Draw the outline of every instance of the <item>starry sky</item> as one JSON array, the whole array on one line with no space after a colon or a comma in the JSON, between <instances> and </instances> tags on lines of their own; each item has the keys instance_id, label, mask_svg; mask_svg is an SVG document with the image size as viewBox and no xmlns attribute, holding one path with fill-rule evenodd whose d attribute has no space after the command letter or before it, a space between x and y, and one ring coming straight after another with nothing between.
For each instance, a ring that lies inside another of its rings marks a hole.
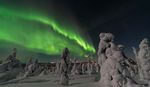
<instances>
[{"instance_id":1,"label":"starry sky","mask_svg":"<svg viewBox=\"0 0 150 87\"><path fill-rule=\"evenodd\" d=\"M23 37L10 39L9 37L6 41L11 41L11 46L9 42L4 44L5 41L0 41L1 52L0 55L5 58L11 51L12 46L18 48L19 57L23 57L21 59L25 61L29 57L39 58L41 61L54 60L56 56L59 57L61 53L61 51L66 45L71 48L71 52L73 52L73 56L77 55L82 56L86 54L95 55L98 46L99 40L99 32L112 32L115 36L115 43L125 45L126 49L125 51L128 56L131 57L133 56L131 47L134 46L137 48L140 41L145 37L150 38L149 31L150 33L150 18L149 13L150 15L149 5L146 0L88 0L0 0L0 8L1 6L0 12L2 16L0 16L4 21L0 22L2 24L10 20L5 17L9 17L15 21L13 25L13 29L31 29L26 31L29 35L26 36L26 38L30 38L29 31L33 31L32 28L37 28L37 32L41 32L36 34L34 38L40 37L40 42L45 42L45 44L37 42L38 41L32 41L28 39L29 43L22 42ZM4 25L4 29L2 33L6 32L7 36L11 37L12 33L11 32L16 31L21 35L25 34L16 30L11 30L8 34ZM45 29L49 25L51 28L50 34L45 31L39 29L39 27ZM50 44L53 49L46 49L47 44L49 44L49 40L52 40L53 44ZM58 42L62 42L63 43L59 43L56 48L55 46ZM52 38L57 37L61 39L54 39ZM52 37L46 39L44 37ZM31 33L32 36L36 33ZM21 27L23 26L30 26L28 27ZM49 22L50 19L53 23ZM27 13L33 13L31 14L25 14ZM16 20L16 17L20 17ZM32 20L33 22L27 22ZM17 24L20 25L18 28ZM15 15L15 17L10 17ZM27 23L32 23L28 25ZM65 43L63 42L61 40L65 41ZM75 39L75 35L77 35Z\"/></svg>"}]
</instances>

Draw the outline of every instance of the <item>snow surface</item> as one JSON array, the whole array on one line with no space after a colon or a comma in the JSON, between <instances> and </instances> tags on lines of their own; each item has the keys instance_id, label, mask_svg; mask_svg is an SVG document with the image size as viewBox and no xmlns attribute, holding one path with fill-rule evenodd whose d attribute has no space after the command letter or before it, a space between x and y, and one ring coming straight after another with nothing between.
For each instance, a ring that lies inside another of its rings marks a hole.
<instances>
[{"instance_id":1,"label":"snow surface","mask_svg":"<svg viewBox=\"0 0 150 87\"><path fill-rule=\"evenodd\" d=\"M67 86L63 86L59 84L59 82L60 76L56 75L51 73L51 74L43 76L39 76L26 78L23 79L18 81L14 81L10 83L6 84L0 85L0 87L65 87ZM87 75L79 75L75 76L70 76L69 86L66 87L101 87L99 86L95 85L98 83L94 81L95 77L94 75L89 76Z\"/></svg>"}]
</instances>

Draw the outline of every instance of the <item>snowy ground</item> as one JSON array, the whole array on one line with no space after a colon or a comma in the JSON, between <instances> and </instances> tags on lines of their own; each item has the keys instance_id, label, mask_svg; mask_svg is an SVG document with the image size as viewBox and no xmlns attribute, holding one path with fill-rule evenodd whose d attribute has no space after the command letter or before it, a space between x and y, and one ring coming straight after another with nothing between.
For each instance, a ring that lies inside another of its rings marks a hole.
<instances>
[{"instance_id":1,"label":"snowy ground","mask_svg":"<svg viewBox=\"0 0 150 87\"><path fill-rule=\"evenodd\" d=\"M60 76L56 76L55 74L48 74L50 75L41 76L26 78L17 82L18 83L11 83L3 85L0 85L0 87L64 87L66 86L63 86L59 84L59 80ZM94 75L90 76L86 75L82 75L78 76L75 76L75 78L71 76L70 79L71 77L70 83L69 81L69 86L66 87L101 87L100 86L96 86L97 82L94 82L95 77Z\"/></svg>"}]
</instances>

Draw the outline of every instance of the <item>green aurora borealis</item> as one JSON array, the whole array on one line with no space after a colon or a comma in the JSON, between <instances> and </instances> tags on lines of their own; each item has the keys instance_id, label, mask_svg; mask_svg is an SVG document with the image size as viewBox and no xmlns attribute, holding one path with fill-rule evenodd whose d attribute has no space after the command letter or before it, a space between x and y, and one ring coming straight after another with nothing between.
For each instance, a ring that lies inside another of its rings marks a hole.
<instances>
[{"instance_id":1,"label":"green aurora borealis","mask_svg":"<svg viewBox=\"0 0 150 87\"><path fill-rule=\"evenodd\" d=\"M1 43L2 41L18 45L24 48L25 49L35 52L38 52L50 55L60 55L63 49L63 48L68 47L72 53L76 55L81 56L88 54L88 53L93 54L95 53L95 49L90 40L85 39L81 33L79 33L79 29L77 29L77 27L72 25L66 24L60 22L58 21L62 19L56 20L55 17L48 15L45 13L39 11L35 11L26 9L24 10L14 9L2 6L0 8L0 39Z\"/></svg>"}]
</instances>

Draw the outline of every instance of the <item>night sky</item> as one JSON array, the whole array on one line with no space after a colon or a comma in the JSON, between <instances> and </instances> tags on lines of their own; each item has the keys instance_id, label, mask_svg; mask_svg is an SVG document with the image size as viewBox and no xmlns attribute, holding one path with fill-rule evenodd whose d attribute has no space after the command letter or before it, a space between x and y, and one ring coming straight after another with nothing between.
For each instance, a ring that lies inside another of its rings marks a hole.
<instances>
[{"instance_id":1,"label":"night sky","mask_svg":"<svg viewBox=\"0 0 150 87\"><path fill-rule=\"evenodd\" d=\"M150 39L150 10L149 1L147 0L63 0L62 3L66 5L76 16L81 24L85 27L86 27L91 37L95 47L97 49L98 44L99 42L99 38L98 36L100 32L112 32L115 36L115 40L117 44L121 44L125 45L126 49L126 54L133 56L131 52L132 51L131 47L133 46L137 48L140 42L143 38L147 38Z\"/></svg>"},{"instance_id":2,"label":"night sky","mask_svg":"<svg viewBox=\"0 0 150 87\"><path fill-rule=\"evenodd\" d=\"M88 41L86 42L90 45L92 44L94 47L96 51L98 46L99 40L99 33L102 32L110 32L114 34L115 36L115 40L117 44L121 44L125 45L126 49L126 54L129 56L133 56L131 52L132 51L131 47L133 46L138 47L139 42L144 38L146 37L150 40L150 34L149 36L150 28L150 24L149 26L150 20L150 8L149 4L150 3L145 0L93 0L0 0L0 5L4 6L7 5L8 7L17 8L17 9L22 8L26 9L27 8L31 8L33 7L39 10L41 10L48 13L47 15L51 14L60 19L56 21L61 21L70 24L63 26L65 27L69 25L72 27L72 26L79 26L75 28L78 28L77 33L79 30L79 37L83 38ZM39 51L38 52L34 52L35 50L26 51L26 49L21 49L21 50L20 54L27 55L24 57L32 56L46 58L43 60L47 60L50 56ZM79 47L80 44L75 44L74 47L78 49L83 53L85 53L85 51L93 52L92 47L87 49L83 47L85 49L81 51L82 45ZM9 45L6 49L4 46L4 48L0 50L2 56L7 54L8 48L10 52L9 46L10 48L13 47ZM68 39L64 38L64 40L68 41L68 43L64 43L69 45L73 43L73 41L70 42ZM61 48L58 51L53 53L56 54L62 50ZM72 21L73 25L68 22ZM43 28L43 24L39 26ZM74 51L76 55L78 51ZM1 48L3 45L3 43L1 43ZM46 52L48 51L50 50L46 50ZM73 31L71 32L74 32L74 28ZM58 14L61 13L61 15ZM36 25L36 23L33 24ZM58 36L58 34L55 35ZM45 51L43 48L42 51L44 50ZM17 45L12 45L15 46ZM75 48L70 48L73 49Z\"/></svg>"},{"instance_id":3,"label":"night sky","mask_svg":"<svg viewBox=\"0 0 150 87\"><path fill-rule=\"evenodd\" d=\"M149 34L150 30L150 24L149 26L150 20L150 16L149 3L144 0L101 0L85 0L87 1L81 0L63 0L62 3L66 5L66 7L70 9L75 15L81 24L87 28L89 33L92 38L93 42L94 42L95 46L97 46L99 41L99 37L98 36L100 32L111 32L116 36L116 40L120 43L122 43L128 45L137 45L141 39L145 37L149 38L150 36Z\"/></svg>"}]
</instances>

